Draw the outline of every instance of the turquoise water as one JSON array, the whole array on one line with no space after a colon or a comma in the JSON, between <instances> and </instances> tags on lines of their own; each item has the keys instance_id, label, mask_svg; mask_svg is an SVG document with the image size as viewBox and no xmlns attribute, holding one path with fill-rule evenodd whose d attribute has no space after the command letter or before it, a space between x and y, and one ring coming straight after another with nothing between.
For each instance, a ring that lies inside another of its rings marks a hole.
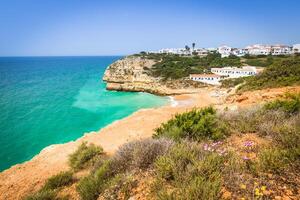
<instances>
[{"instance_id":1,"label":"turquoise water","mask_svg":"<svg viewBox=\"0 0 300 200\"><path fill-rule=\"evenodd\" d=\"M40 152L40 150L49 145L57 143L64 143L79 138L86 132L98 130L116 120L127 116L141 108L155 107L163 105L167 102L167 98L159 97L145 93L117 92L105 90L105 83L102 82L102 77L106 67L121 57L12 57L8 58L0 58L0 171L6 169L15 164L28 160Z\"/></svg>"}]
</instances>

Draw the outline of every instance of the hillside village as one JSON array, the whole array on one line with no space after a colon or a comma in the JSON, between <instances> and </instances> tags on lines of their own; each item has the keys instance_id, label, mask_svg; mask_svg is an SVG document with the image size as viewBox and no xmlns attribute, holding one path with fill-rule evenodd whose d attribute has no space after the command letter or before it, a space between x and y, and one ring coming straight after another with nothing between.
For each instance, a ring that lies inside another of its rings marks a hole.
<instances>
[{"instance_id":1,"label":"hillside village","mask_svg":"<svg viewBox=\"0 0 300 200\"><path fill-rule=\"evenodd\" d=\"M210 54L215 54L217 53L221 55L221 58L232 58L236 57L243 58L255 57L262 58L266 56L285 56L298 55L300 52L300 44L295 44L292 46L276 44L274 45L267 45L259 44L249 45L244 48L236 48L225 45L223 45L217 48L195 48L195 43L193 43L191 48L187 45L183 48L172 48L162 49L158 51L151 51L147 54L160 54L175 55L187 57L192 56L206 57ZM226 66L222 68L218 66L210 69L209 73L206 72L202 73L192 73L188 75L190 80L212 85L221 85L221 81L227 79L246 77L250 76L254 76L262 72L263 68L259 66L244 65L240 67L232 66Z\"/></svg>"},{"instance_id":2,"label":"hillside village","mask_svg":"<svg viewBox=\"0 0 300 200\"><path fill-rule=\"evenodd\" d=\"M291 46L287 45L278 44L272 45L259 44L249 45L244 48L240 48L232 47L225 45L215 48L195 48L195 43L193 43L191 48L187 45L183 48L169 48L163 49L156 51L149 51L149 53L164 53L169 54L186 55L184 56L193 55L205 56L209 53L216 52L220 53L222 58L227 57L231 55L242 57L242 56L251 55L257 56L260 55L289 55L297 53L300 53L300 44L295 44Z\"/></svg>"}]
</instances>

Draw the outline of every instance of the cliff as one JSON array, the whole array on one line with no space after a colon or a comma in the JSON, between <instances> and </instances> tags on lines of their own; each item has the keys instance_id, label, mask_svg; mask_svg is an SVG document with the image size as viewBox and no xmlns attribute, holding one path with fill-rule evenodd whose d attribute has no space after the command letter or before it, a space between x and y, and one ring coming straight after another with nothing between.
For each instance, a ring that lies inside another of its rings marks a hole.
<instances>
[{"instance_id":1,"label":"cliff","mask_svg":"<svg viewBox=\"0 0 300 200\"><path fill-rule=\"evenodd\" d=\"M155 94L164 95L169 95L189 93L193 93L197 92L200 87L203 87L203 84L194 82L187 80L180 80L164 81L160 78L154 77L150 75L150 70L156 62L156 61L150 59L134 56L129 56L115 62L108 67L105 72L103 79L107 84L106 88L109 90L126 91L143 92L147 92Z\"/></svg>"}]
</instances>

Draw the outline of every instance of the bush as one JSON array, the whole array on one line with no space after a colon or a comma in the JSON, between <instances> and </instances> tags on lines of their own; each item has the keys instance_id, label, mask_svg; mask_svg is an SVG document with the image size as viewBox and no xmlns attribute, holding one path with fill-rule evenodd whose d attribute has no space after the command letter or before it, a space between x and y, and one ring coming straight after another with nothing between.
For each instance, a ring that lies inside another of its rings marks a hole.
<instances>
[{"instance_id":1,"label":"bush","mask_svg":"<svg viewBox=\"0 0 300 200\"><path fill-rule=\"evenodd\" d=\"M51 190L44 190L40 191L36 193L25 198L27 200L58 200L58 198L56 198L56 192Z\"/></svg>"},{"instance_id":2,"label":"bush","mask_svg":"<svg viewBox=\"0 0 300 200\"><path fill-rule=\"evenodd\" d=\"M285 112L289 114L292 114L299 113L300 109L300 93L296 94L287 94L285 99L280 100L276 100L268 103L265 105L265 109L268 110L279 110L279 109L284 111Z\"/></svg>"},{"instance_id":3,"label":"bush","mask_svg":"<svg viewBox=\"0 0 300 200\"><path fill-rule=\"evenodd\" d=\"M173 141L165 138L155 139L144 139L146 140L135 141L127 143L121 146L112 158L112 162L114 167L117 172L123 172L127 170L141 169L145 169L151 166L157 157L163 155L174 145Z\"/></svg>"},{"instance_id":4,"label":"bush","mask_svg":"<svg viewBox=\"0 0 300 200\"><path fill-rule=\"evenodd\" d=\"M191 139L196 141L200 141L204 139L210 139L215 140L222 139L226 137L228 133L226 124L225 124L218 119L215 109L211 107L207 107L199 110L194 109L194 110L181 114L177 114L174 118L165 123L163 123L160 127L156 129L154 137L167 137L172 138L178 141L180 139L184 138Z\"/></svg>"},{"instance_id":5,"label":"bush","mask_svg":"<svg viewBox=\"0 0 300 200\"><path fill-rule=\"evenodd\" d=\"M93 200L97 199L100 193L104 191L104 190L107 186L109 179L114 177L114 175L111 170L111 163L110 161L106 161L95 173L88 176L79 181L79 182L76 188L81 198L81 199L88 200Z\"/></svg>"},{"instance_id":6,"label":"bush","mask_svg":"<svg viewBox=\"0 0 300 200\"><path fill-rule=\"evenodd\" d=\"M70 165L74 170L78 170L84 168L88 162L89 161L97 155L103 154L103 149L100 147L98 147L93 144L92 144L88 146L86 142L83 142L74 153L70 155L69 159L69 163Z\"/></svg>"},{"instance_id":7,"label":"bush","mask_svg":"<svg viewBox=\"0 0 300 200\"><path fill-rule=\"evenodd\" d=\"M73 181L73 176L72 178L73 173L71 172L62 172L48 179L44 187L43 188L47 190L52 190L71 184Z\"/></svg>"},{"instance_id":8,"label":"bush","mask_svg":"<svg viewBox=\"0 0 300 200\"><path fill-rule=\"evenodd\" d=\"M285 167L289 165L290 162L289 161L287 156L288 152L285 150L278 148L270 148L262 151L259 155L259 160L257 165L258 165L260 170L270 172L270 171L275 172L281 172Z\"/></svg>"},{"instance_id":9,"label":"bush","mask_svg":"<svg viewBox=\"0 0 300 200\"><path fill-rule=\"evenodd\" d=\"M175 145L165 156L161 156L155 163L155 171L158 176L153 189L155 194L161 199L179 199L218 199L220 194L221 184L221 175L225 158L216 153L208 152L204 152L198 145L191 143L186 142Z\"/></svg>"}]
</instances>

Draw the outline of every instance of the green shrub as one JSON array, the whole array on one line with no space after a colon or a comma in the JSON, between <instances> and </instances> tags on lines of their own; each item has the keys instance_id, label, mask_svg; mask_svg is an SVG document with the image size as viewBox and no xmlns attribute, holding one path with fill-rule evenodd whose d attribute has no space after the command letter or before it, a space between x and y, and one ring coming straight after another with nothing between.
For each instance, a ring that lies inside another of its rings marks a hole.
<instances>
[{"instance_id":1,"label":"green shrub","mask_svg":"<svg viewBox=\"0 0 300 200\"><path fill-rule=\"evenodd\" d=\"M73 173L68 171L66 172L62 172L56 175L49 178L43 188L47 190L52 190L71 184L73 181Z\"/></svg>"},{"instance_id":2,"label":"green shrub","mask_svg":"<svg viewBox=\"0 0 300 200\"><path fill-rule=\"evenodd\" d=\"M83 142L74 153L70 155L69 159L69 163L70 165L74 170L78 170L84 168L88 162L89 161L97 155L99 155L103 153L103 149L100 147L93 145L95 144L91 144L88 146L86 142Z\"/></svg>"},{"instance_id":3,"label":"green shrub","mask_svg":"<svg viewBox=\"0 0 300 200\"><path fill-rule=\"evenodd\" d=\"M204 152L198 145L187 142L186 142L175 145L165 156L158 158L155 164L155 171L158 176L153 188L154 192L159 199L218 199L221 188L221 175L224 165L224 157L212 152Z\"/></svg>"},{"instance_id":4,"label":"green shrub","mask_svg":"<svg viewBox=\"0 0 300 200\"><path fill-rule=\"evenodd\" d=\"M280 100L276 100L268 103L265 105L265 109L268 110L278 110L280 109L287 113L292 114L299 113L300 109L300 93L296 94L287 94L285 99Z\"/></svg>"},{"instance_id":5,"label":"green shrub","mask_svg":"<svg viewBox=\"0 0 300 200\"><path fill-rule=\"evenodd\" d=\"M181 114L177 114L174 118L163 124L158 128L155 131L154 137L167 137L172 138L178 141L179 139L186 138L191 139L196 141L200 141L204 139L211 139L216 140L225 138L227 136L228 132L226 124L219 120L216 114L216 110L211 107L207 107L199 110L194 109L194 110Z\"/></svg>"},{"instance_id":6,"label":"green shrub","mask_svg":"<svg viewBox=\"0 0 300 200\"><path fill-rule=\"evenodd\" d=\"M78 185L77 185L76 189L82 199L87 200L93 200L97 199L100 193L104 191L104 190L107 186L109 179L114 177L114 175L111 170L111 163L110 161L106 161L95 173L88 176L79 181Z\"/></svg>"},{"instance_id":7,"label":"green shrub","mask_svg":"<svg viewBox=\"0 0 300 200\"><path fill-rule=\"evenodd\" d=\"M38 192L25 198L27 200L58 200L58 198L56 196L56 192L51 190L42 190Z\"/></svg>"},{"instance_id":8,"label":"green shrub","mask_svg":"<svg viewBox=\"0 0 300 200\"><path fill-rule=\"evenodd\" d=\"M290 162L289 161L287 157L287 151L279 148L268 148L270 149L266 149L261 152L260 151L258 165L260 170L265 171L279 172L283 170L286 166L288 166Z\"/></svg>"}]
</instances>

